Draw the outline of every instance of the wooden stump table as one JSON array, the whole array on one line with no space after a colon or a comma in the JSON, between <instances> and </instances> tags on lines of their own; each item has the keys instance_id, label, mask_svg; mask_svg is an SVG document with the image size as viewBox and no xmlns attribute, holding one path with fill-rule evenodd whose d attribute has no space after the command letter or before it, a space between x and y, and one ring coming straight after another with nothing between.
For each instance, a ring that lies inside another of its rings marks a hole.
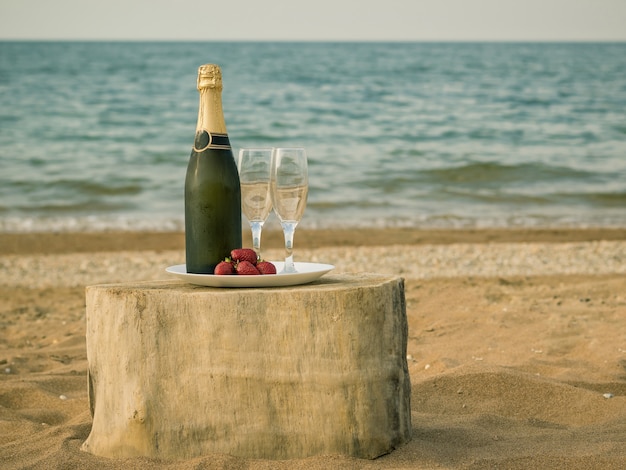
<instances>
[{"instance_id":1,"label":"wooden stump table","mask_svg":"<svg viewBox=\"0 0 626 470\"><path fill-rule=\"evenodd\" d=\"M326 454L340 454L364 458L376 458L407 442L411 437L410 384L406 360L407 326L403 279L371 274L328 275L311 284L294 287L252 289L222 289L194 286L177 280L91 286L87 288L87 351L89 374L89 399L93 421L91 432L82 449L97 455L120 458L142 456L166 459L186 459L219 452L247 458L286 459Z\"/></svg>"}]
</instances>

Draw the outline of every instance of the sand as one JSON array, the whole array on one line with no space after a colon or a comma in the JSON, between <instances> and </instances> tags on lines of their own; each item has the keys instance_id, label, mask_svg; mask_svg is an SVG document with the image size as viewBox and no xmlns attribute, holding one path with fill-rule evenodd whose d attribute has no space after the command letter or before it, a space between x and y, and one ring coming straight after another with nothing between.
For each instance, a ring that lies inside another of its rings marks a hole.
<instances>
[{"instance_id":1,"label":"sand","mask_svg":"<svg viewBox=\"0 0 626 470\"><path fill-rule=\"evenodd\" d=\"M161 462L150 459L113 460L97 457L79 450L91 427L86 384L85 315L84 286L91 284L167 278L164 267L184 262L183 237L180 233L0 234L0 469L34 468L39 469L198 469L202 468L245 469L345 469L516 468L626 469L626 229L422 231L401 229L393 230L300 231L296 235L296 259L334 263L338 272L382 272L405 277L409 328L408 361L412 387L413 441L389 454L373 461L337 456L322 456L286 461L251 460L218 454L181 462ZM264 235L265 258L277 259L282 255L280 233Z\"/></svg>"}]
</instances>

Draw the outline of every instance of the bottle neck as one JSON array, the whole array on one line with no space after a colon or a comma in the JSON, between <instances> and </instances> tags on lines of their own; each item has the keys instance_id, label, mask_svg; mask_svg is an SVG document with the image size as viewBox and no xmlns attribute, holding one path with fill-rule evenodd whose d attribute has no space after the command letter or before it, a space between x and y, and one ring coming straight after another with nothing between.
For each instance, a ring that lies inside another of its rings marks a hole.
<instances>
[{"instance_id":1,"label":"bottle neck","mask_svg":"<svg viewBox=\"0 0 626 470\"><path fill-rule=\"evenodd\" d=\"M230 143L228 137L223 113L221 95L221 89L206 87L199 90L200 97L199 106L198 118L196 130L196 139L194 145L195 151L201 151L207 148L215 148L230 149Z\"/></svg>"},{"instance_id":2,"label":"bottle neck","mask_svg":"<svg viewBox=\"0 0 626 470\"><path fill-rule=\"evenodd\" d=\"M212 133L223 134L227 134L222 105L221 91L214 88L204 88L199 90L200 97L198 118L196 131L205 130Z\"/></svg>"}]
</instances>

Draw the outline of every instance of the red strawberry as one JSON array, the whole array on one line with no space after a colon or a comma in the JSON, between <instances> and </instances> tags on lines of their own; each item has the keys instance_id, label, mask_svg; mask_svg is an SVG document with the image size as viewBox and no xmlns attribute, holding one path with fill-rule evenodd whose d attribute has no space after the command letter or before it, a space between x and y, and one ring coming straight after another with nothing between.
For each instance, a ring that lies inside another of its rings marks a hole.
<instances>
[{"instance_id":1,"label":"red strawberry","mask_svg":"<svg viewBox=\"0 0 626 470\"><path fill-rule=\"evenodd\" d=\"M232 260L236 262L247 261L253 265L257 265L257 256L256 252L252 249L248 248L240 248L236 249L233 249L230 254Z\"/></svg>"},{"instance_id":2,"label":"red strawberry","mask_svg":"<svg viewBox=\"0 0 626 470\"><path fill-rule=\"evenodd\" d=\"M265 261L261 261L257 263L256 267L259 272L264 275L269 274L275 274L277 273L275 265L274 266L271 262Z\"/></svg>"},{"instance_id":3,"label":"red strawberry","mask_svg":"<svg viewBox=\"0 0 626 470\"><path fill-rule=\"evenodd\" d=\"M222 261L215 266L214 273L216 275L231 275L236 274L235 268L234 267L232 263L227 261Z\"/></svg>"},{"instance_id":4,"label":"red strawberry","mask_svg":"<svg viewBox=\"0 0 626 470\"><path fill-rule=\"evenodd\" d=\"M237 263L236 270L238 275L259 275L260 273L257 269L253 264L246 260L242 260L244 261L240 261Z\"/></svg>"}]
</instances>

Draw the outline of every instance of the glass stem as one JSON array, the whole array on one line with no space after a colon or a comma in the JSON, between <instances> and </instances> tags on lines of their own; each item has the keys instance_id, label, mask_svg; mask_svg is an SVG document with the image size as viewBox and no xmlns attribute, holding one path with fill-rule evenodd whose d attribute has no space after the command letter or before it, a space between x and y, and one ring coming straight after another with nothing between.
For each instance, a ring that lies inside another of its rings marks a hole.
<instances>
[{"instance_id":1,"label":"glass stem","mask_svg":"<svg viewBox=\"0 0 626 470\"><path fill-rule=\"evenodd\" d=\"M285 263L284 267L283 272L290 273L295 273L296 271L293 259L293 242L295 230L297 222L283 222L281 223L283 230L285 242L285 249L286 253L285 258Z\"/></svg>"},{"instance_id":2,"label":"glass stem","mask_svg":"<svg viewBox=\"0 0 626 470\"><path fill-rule=\"evenodd\" d=\"M261 244L261 237L263 225L263 221L251 221L250 224L252 235L252 244L253 248L257 255L257 258L261 259L261 254L260 250Z\"/></svg>"}]
</instances>

